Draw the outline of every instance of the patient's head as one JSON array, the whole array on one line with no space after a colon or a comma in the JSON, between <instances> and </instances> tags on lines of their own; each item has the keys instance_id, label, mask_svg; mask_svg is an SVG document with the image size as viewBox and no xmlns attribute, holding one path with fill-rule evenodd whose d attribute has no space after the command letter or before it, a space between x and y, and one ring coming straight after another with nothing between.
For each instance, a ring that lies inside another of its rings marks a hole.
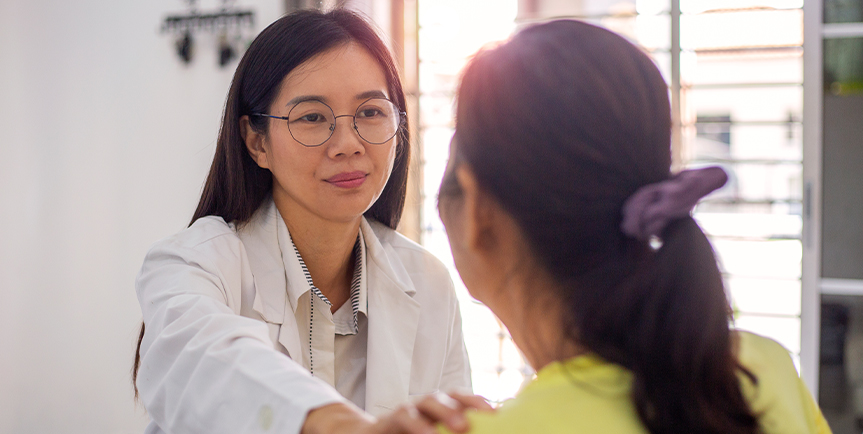
<instances>
[{"instance_id":1,"label":"patient's head","mask_svg":"<svg viewBox=\"0 0 863 434\"><path fill-rule=\"evenodd\" d=\"M519 264L529 263L532 276L551 279L557 289L552 294L537 288L532 296L573 302L577 314L590 305L596 315L606 310L614 293L630 289L624 284L654 252L645 242L628 237L620 229L622 204L640 187L669 178L671 122L666 84L650 58L623 38L600 28L577 21L558 21L526 29L502 46L479 53L464 71L458 99L457 124L450 163L441 190L442 216L450 234L456 261L463 279L474 296L494 307L497 287L486 274L503 265L507 258L492 258L488 272L480 268L482 256L470 256L471 251L460 248L475 228L465 224L471 221L470 194L475 187L479 195L479 209L501 210L522 248L515 248ZM495 214L480 213L477 225L481 225ZM489 252L498 256L506 251L500 244ZM586 325L571 324L573 335ZM625 311L616 306L615 317ZM582 330L580 340L590 339Z\"/></svg>"},{"instance_id":2,"label":"patient's head","mask_svg":"<svg viewBox=\"0 0 863 434\"><path fill-rule=\"evenodd\" d=\"M532 363L544 363L588 351L634 372L633 398L646 425L660 430L675 426L699 430L709 423L735 433L734 423L752 419L739 391L728 326L728 306L711 246L691 217L674 220L661 232L662 248L653 249L647 240L630 237L621 230L622 206L639 188L670 178L670 115L667 86L653 62L644 52L618 35L585 23L565 20L524 29L505 44L479 53L465 70L459 92L456 129L450 161L440 192L440 208L458 269L471 294L488 305L505 322ZM704 422L720 406L737 416L727 420L720 417ZM552 318L556 331L549 328L547 318ZM528 348L539 341L545 348Z\"/></svg>"}]
</instances>

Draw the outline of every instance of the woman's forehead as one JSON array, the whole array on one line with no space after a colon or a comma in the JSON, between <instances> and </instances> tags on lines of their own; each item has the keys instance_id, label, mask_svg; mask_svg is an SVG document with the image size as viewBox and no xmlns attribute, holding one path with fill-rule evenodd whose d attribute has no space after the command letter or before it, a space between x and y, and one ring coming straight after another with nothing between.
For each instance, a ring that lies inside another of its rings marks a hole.
<instances>
[{"instance_id":1,"label":"woman's forehead","mask_svg":"<svg viewBox=\"0 0 863 434\"><path fill-rule=\"evenodd\" d=\"M359 102L375 97L389 98L388 84L382 67L375 57L359 44L352 42L334 47L309 59L289 73L283 81L277 103L290 106L305 100L319 100L329 104Z\"/></svg>"}]
</instances>

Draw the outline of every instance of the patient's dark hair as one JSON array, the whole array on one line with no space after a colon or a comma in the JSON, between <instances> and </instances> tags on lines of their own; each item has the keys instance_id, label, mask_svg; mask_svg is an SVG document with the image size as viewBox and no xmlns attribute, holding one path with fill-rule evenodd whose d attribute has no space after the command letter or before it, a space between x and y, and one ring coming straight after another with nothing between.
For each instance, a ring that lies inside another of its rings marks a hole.
<instances>
[{"instance_id":1,"label":"patient's dark hair","mask_svg":"<svg viewBox=\"0 0 863 434\"><path fill-rule=\"evenodd\" d=\"M730 311L712 247L695 221L689 217L672 222L661 235L664 244L655 252L648 243L624 235L620 229L622 203L640 187L669 178L671 121L666 84L653 62L641 50L612 32L582 22L561 20L525 29L501 46L479 53L465 70L458 98L454 165L468 163L480 183L517 222L536 261L559 283L553 296L565 305L566 317L563 326L567 337L608 361L623 366L633 373L632 398L642 421L651 433L757 433L757 423L740 390L739 372L755 380L735 359L729 327ZM441 203L462 193L453 171L449 171L441 188Z\"/></svg>"},{"instance_id":2,"label":"patient's dark hair","mask_svg":"<svg viewBox=\"0 0 863 434\"><path fill-rule=\"evenodd\" d=\"M272 186L271 172L258 166L250 156L240 133L239 119L254 113L266 113L277 96L284 78L294 69L314 56L345 43L353 42L365 48L381 67L387 82L389 97L402 112L406 112L406 100L396 64L386 45L367 21L355 13L345 9L336 9L326 13L315 10L303 10L284 16L263 30L251 44L238 65L229 90L213 161L197 207L190 224L202 217L212 215L221 217L227 222L246 223L270 193ZM398 131L396 154L391 174L379 198L365 213L366 216L394 229L398 226L405 203L410 157L409 129L406 122ZM266 135L270 119L259 116L250 116L250 126ZM145 328L141 326L132 373L133 386L136 381L140 360L140 350Z\"/></svg>"}]
</instances>

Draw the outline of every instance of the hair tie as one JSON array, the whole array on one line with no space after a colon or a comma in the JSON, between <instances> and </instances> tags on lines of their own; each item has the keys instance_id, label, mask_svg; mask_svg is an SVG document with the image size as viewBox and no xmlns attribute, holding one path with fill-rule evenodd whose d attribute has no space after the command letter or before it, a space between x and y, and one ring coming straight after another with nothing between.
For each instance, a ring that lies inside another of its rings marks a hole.
<instances>
[{"instance_id":1,"label":"hair tie","mask_svg":"<svg viewBox=\"0 0 863 434\"><path fill-rule=\"evenodd\" d=\"M623 203L621 230L627 235L643 241L655 236L659 236L668 224L673 220L689 216L690 212L701 198L726 184L728 177L723 168L713 167L685 170L666 180L641 187Z\"/></svg>"}]
</instances>

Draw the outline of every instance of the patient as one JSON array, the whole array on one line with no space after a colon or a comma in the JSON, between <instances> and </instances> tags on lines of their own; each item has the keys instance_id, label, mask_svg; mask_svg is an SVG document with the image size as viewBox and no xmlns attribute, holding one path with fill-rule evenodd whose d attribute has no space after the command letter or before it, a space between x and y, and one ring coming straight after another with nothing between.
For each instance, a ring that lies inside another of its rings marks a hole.
<instances>
[{"instance_id":1,"label":"patient","mask_svg":"<svg viewBox=\"0 0 863 434\"><path fill-rule=\"evenodd\" d=\"M830 433L827 423L797 373L787 351L768 338L729 329L730 311L712 247L689 213L696 200L725 181L718 168L670 175L670 115L667 87L655 65L641 50L609 31L576 21L558 21L525 29L502 46L479 53L465 71L459 93L456 132L438 203L457 267L468 289L503 321L530 364L538 370L536 378L495 414L471 414L473 433Z\"/></svg>"}]
</instances>

